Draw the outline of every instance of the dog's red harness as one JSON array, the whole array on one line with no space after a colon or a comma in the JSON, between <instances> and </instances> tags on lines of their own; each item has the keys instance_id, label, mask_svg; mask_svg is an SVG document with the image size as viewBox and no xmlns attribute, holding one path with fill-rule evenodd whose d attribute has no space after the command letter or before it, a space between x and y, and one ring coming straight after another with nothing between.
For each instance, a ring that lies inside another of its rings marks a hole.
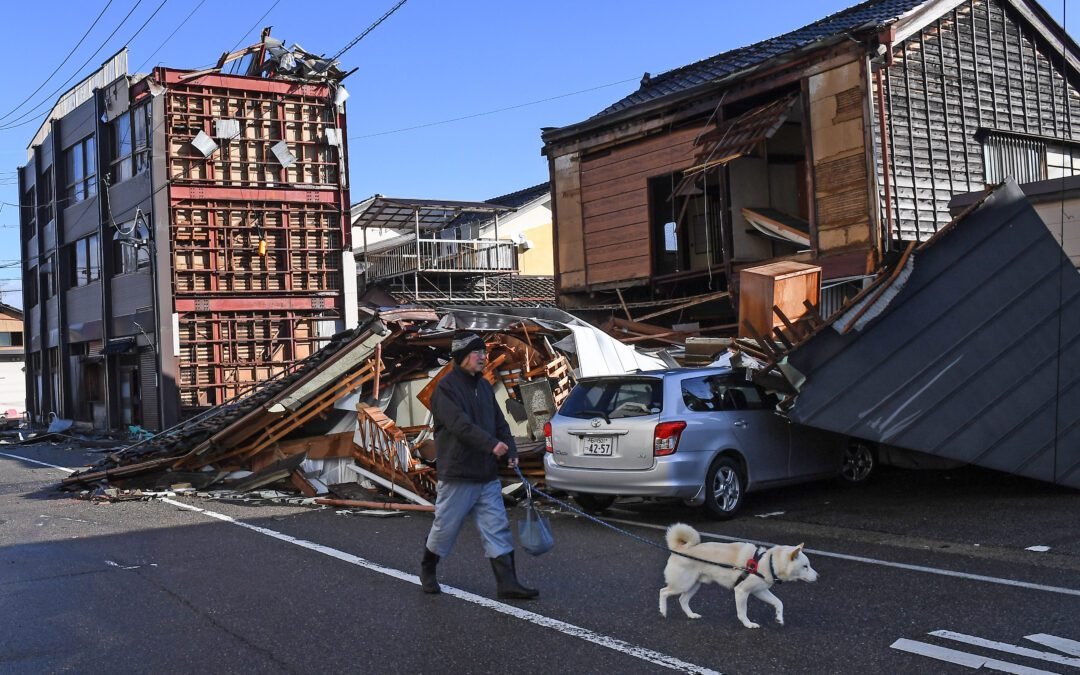
<instances>
[{"instance_id":1,"label":"dog's red harness","mask_svg":"<svg viewBox=\"0 0 1080 675\"><path fill-rule=\"evenodd\" d=\"M747 560L743 567L743 572L733 586L737 586L746 580L752 574L764 580L764 576L759 570L759 564L762 557L768 553L769 549L758 546L753 557ZM769 556L768 560L769 564L769 570L775 584L783 583L777 576L773 563L773 556Z\"/></svg>"}]
</instances>

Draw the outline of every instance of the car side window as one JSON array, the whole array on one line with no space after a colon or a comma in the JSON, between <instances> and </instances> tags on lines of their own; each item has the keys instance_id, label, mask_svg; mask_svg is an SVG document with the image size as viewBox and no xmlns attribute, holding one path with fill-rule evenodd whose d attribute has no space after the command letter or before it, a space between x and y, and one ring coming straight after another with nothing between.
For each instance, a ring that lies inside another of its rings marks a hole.
<instances>
[{"instance_id":1,"label":"car side window","mask_svg":"<svg viewBox=\"0 0 1080 675\"><path fill-rule=\"evenodd\" d=\"M689 410L697 411L747 410L760 409L765 407L763 397L760 391L753 383L730 373L682 380L682 394L684 403Z\"/></svg>"}]
</instances>

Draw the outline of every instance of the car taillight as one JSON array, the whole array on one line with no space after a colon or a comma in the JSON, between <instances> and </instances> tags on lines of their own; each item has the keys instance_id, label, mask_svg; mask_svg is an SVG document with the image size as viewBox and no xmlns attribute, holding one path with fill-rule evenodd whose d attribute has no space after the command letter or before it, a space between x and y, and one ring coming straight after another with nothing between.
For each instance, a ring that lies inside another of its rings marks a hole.
<instances>
[{"instance_id":1,"label":"car taillight","mask_svg":"<svg viewBox=\"0 0 1080 675\"><path fill-rule=\"evenodd\" d=\"M549 453L553 453L552 427L550 422L546 422L543 427L543 431L545 439L545 451Z\"/></svg>"},{"instance_id":2,"label":"car taillight","mask_svg":"<svg viewBox=\"0 0 1080 675\"><path fill-rule=\"evenodd\" d=\"M687 425L685 421L675 421L673 422L664 422L659 424L655 427L654 438L654 456L663 456L675 454L681 434Z\"/></svg>"}]
</instances>

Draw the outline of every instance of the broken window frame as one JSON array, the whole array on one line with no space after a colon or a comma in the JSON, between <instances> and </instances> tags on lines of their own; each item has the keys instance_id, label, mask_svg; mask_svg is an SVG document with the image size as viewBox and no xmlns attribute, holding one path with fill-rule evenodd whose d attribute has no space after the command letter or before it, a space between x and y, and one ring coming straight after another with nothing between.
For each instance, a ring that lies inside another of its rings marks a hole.
<instances>
[{"instance_id":1,"label":"broken window frame","mask_svg":"<svg viewBox=\"0 0 1080 675\"><path fill-rule=\"evenodd\" d=\"M650 203L650 232L654 243L653 270L656 276L702 271L723 264L723 257L721 237L723 226L721 220L724 216L724 189L722 175L717 169L704 172L706 179L699 195L672 195L672 185L677 185L683 176L681 170L648 178L648 187ZM691 235L691 216L700 213L705 219L705 242L698 242ZM692 247L695 243L700 245L707 242L707 265L695 265Z\"/></svg>"}]
</instances>

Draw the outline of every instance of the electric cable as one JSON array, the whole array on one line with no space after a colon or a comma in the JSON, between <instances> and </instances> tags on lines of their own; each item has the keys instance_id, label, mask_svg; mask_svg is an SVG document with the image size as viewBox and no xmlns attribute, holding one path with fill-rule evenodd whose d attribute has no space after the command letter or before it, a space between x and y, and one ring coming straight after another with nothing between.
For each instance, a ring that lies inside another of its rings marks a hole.
<instances>
[{"instance_id":1,"label":"electric cable","mask_svg":"<svg viewBox=\"0 0 1080 675\"><path fill-rule=\"evenodd\" d=\"M75 51L79 48L107 10L112 4L113 0L109 0L101 11L87 30L75 45L68 53L63 60L41 84L30 94L22 101L8 112L0 117L0 122L13 114L42 89L57 73L68 61Z\"/></svg>"},{"instance_id":2,"label":"electric cable","mask_svg":"<svg viewBox=\"0 0 1080 675\"><path fill-rule=\"evenodd\" d=\"M87 61L82 64L70 78L58 89L48 96L45 101L15 120L16 122L23 119L35 110L40 109L41 106L47 104L49 100L73 79L108 42L119 30L142 0L137 0L132 9L124 19ZM129 39L125 43L125 45L130 45L169 1L170 0L163 0ZM11 125L0 126L0 130L4 130L18 126L22 124L13 124Z\"/></svg>"},{"instance_id":3,"label":"electric cable","mask_svg":"<svg viewBox=\"0 0 1080 675\"><path fill-rule=\"evenodd\" d=\"M75 71L67 80L45 97L43 101L22 115L6 125L0 126L0 130L4 130L23 125L14 123L24 119L29 115L38 110L44 105L48 104L57 94L65 90L65 88L82 70L88 64L96 57L127 21L138 6L141 4L142 0L137 0L132 7L121 21L101 44Z\"/></svg>"}]
</instances>

